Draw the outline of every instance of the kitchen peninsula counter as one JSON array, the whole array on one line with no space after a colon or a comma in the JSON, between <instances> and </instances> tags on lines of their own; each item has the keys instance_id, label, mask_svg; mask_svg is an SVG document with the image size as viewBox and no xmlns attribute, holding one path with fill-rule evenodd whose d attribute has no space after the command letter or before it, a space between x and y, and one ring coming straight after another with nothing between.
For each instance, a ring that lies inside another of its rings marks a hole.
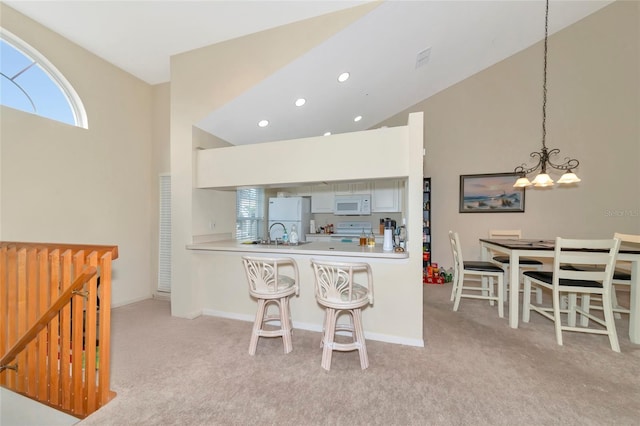
<instances>
[{"instance_id":1,"label":"kitchen peninsula counter","mask_svg":"<svg viewBox=\"0 0 640 426\"><path fill-rule=\"evenodd\" d=\"M248 244L233 240L227 240L192 244L187 245L187 249L196 250L253 253L258 253L262 255L267 255L273 253L292 255L308 255L364 258L361 260L366 262L366 258L379 259L405 259L409 257L408 252L383 251L381 243L373 247L362 247L356 244L336 242L308 242L297 245L290 245L280 244L276 245L258 244Z\"/></svg>"},{"instance_id":2,"label":"kitchen peninsula counter","mask_svg":"<svg viewBox=\"0 0 640 426\"><path fill-rule=\"evenodd\" d=\"M193 254L191 268L194 279L200 281L202 290L195 296L203 306L200 314L250 321L255 320L256 301L249 296L246 274L242 260L242 256L267 257L292 257L298 266L300 285L299 295L291 298L291 312L294 328L322 332L325 311L316 301L314 288L315 276L310 260L315 258L340 262L366 262L371 266L375 291L375 300L373 306L369 306L362 311L366 339L423 347L424 343L422 333L422 282L420 274L406 280L406 270L412 262L423 261L407 252L384 252L380 243L373 247L361 247L354 243L330 242L309 242L297 245L286 245L248 244L226 238L216 241L196 241L185 248Z\"/></svg>"}]
</instances>

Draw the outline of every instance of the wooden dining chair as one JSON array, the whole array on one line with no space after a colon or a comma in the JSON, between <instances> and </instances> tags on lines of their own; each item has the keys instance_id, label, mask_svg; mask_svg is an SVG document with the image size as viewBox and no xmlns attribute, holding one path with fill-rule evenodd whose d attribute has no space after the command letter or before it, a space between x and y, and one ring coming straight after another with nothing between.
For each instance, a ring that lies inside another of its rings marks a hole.
<instances>
[{"instance_id":1,"label":"wooden dining chair","mask_svg":"<svg viewBox=\"0 0 640 426\"><path fill-rule=\"evenodd\" d=\"M510 258L508 255L496 254L490 259L505 270L504 299L508 301L509 279ZM517 229L493 229L489 231L489 238L494 239L521 239L522 235L521 230ZM523 272L527 270L542 270L543 262L533 258L527 257L519 257L519 268L520 270L519 277L521 277ZM540 305L542 302L542 290L535 286L532 290L536 295L536 300ZM523 291L521 286L519 292Z\"/></svg>"},{"instance_id":2,"label":"wooden dining chair","mask_svg":"<svg viewBox=\"0 0 640 426\"><path fill-rule=\"evenodd\" d=\"M568 331L607 335L612 349L616 352L620 351L614 320L611 300L613 272L621 240L616 238L602 240L568 239L557 237L555 245L553 271L524 271L523 322L530 322L530 312L534 311L554 322L557 345L563 345L562 331ZM531 303L531 286L533 284L552 290L552 303L550 307ZM590 313L593 308L590 302L593 295L599 296L604 319ZM589 266L589 269L562 269L562 264L572 264L578 266ZM565 294L569 302L566 308L561 305L561 298ZM576 324L576 314L581 314L581 325ZM576 302L578 295L581 299L580 307Z\"/></svg>"},{"instance_id":3,"label":"wooden dining chair","mask_svg":"<svg viewBox=\"0 0 640 426\"><path fill-rule=\"evenodd\" d=\"M454 304L453 310L457 312L462 298L480 299L489 300L491 306L497 301L499 317L504 318L504 270L499 266L492 262L486 261L464 261L463 258L458 233L449 230L449 235L450 243L454 260L454 273L452 293ZM474 281L479 279L479 285L470 285L469 281ZM497 281L497 289L494 295L494 277ZM488 279L488 286L484 284L484 278Z\"/></svg>"},{"instance_id":4,"label":"wooden dining chair","mask_svg":"<svg viewBox=\"0 0 640 426\"><path fill-rule=\"evenodd\" d=\"M613 274L612 283L613 286L611 294L612 307L615 319L620 319L622 318L621 314L630 314L630 307L621 306L618 301L617 290L618 290L617 286L621 286L627 289L627 293L630 291L631 281L631 275L630 271L616 267ZM618 238L623 243L640 244L640 235L614 233L614 238ZM594 265L581 265L570 264L560 266L564 269L587 270L598 268ZM598 309L596 306L594 309Z\"/></svg>"}]
</instances>

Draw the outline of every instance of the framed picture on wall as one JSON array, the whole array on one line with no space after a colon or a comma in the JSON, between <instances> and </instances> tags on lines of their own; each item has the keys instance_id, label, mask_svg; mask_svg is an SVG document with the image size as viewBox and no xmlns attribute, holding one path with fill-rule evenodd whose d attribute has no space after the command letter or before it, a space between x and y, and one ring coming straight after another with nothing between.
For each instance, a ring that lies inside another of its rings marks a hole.
<instances>
[{"instance_id":1,"label":"framed picture on wall","mask_svg":"<svg viewBox=\"0 0 640 426\"><path fill-rule=\"evenodd\" d=\"M521 212L525 212L525 193L524 188L514 188L513 185L519 176L514 172L505 173L462 175L460 177L460 186L459 213L490 213Z\"/></svg>"}]
</instances>

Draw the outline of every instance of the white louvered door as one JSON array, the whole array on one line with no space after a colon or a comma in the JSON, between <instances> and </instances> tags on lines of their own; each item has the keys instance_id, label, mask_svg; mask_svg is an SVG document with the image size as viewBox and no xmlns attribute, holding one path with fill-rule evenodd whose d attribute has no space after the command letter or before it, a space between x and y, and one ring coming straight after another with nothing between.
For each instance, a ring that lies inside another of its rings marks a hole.
<instances>
[{"instance_id":1,"label":"white louvered door","mask_svg":"<svg viewBox=\"0 0 640 426\"><path fill-rule=\"evenodd\" d=\"M159 208L159 249L158 272L158 291L163 292L171 292L171 179L170 175L160 175Z\"/></svg>"}]
</instances>

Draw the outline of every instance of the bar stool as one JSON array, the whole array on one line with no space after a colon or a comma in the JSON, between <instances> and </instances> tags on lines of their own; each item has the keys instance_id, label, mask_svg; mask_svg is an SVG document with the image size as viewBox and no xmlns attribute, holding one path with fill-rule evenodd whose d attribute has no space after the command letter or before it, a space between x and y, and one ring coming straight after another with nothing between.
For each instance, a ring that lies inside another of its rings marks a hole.
<instances>
[{"instance_id":1,"label":"bar stool","mask_svg":"<svg viewBox=\"0 0 640 426\"><path fill-rule=\"evenodd\" d=\"M299 295L299 276L297 264L293 258L269 258L242 256L249 285L249 294L258 300L258 307L251 336L249 350L249 355L255 355L259 337L283 337L284 353L286 354L292 351L292 323L289 302L290 296L294 294ZM265 326L274 321L279 322L279 329L266 329ZM269 314L268 309L270 304L278 307L278 314ZM282 274L283 266L285 270L293 269L294 277Z\"/></svg>"},{"instance_id":2,"label":"bar stool","mask_svg":"<svg viewBox=\"0 0 640 426\"><path fill-rule=\"evenodd\" d=\"M362 309L369 304L373 305L373 285L372 272L369 264L362 263L330 262L311 259L315 274L315 289L317 302L325 308L325 315L322 340L323 353L321 365L325 370L330 371L333 350L348 351L358 350L362 369L368 368L368 360L362 320ZM352 342L346 343L339 343L334 340L336 332L351 332ZM344 314L350 317L350 323L338 323L338 318ZM354 276L359 278L366 277L366 286L354 282Z\"/></svg>"}]
</instances>

